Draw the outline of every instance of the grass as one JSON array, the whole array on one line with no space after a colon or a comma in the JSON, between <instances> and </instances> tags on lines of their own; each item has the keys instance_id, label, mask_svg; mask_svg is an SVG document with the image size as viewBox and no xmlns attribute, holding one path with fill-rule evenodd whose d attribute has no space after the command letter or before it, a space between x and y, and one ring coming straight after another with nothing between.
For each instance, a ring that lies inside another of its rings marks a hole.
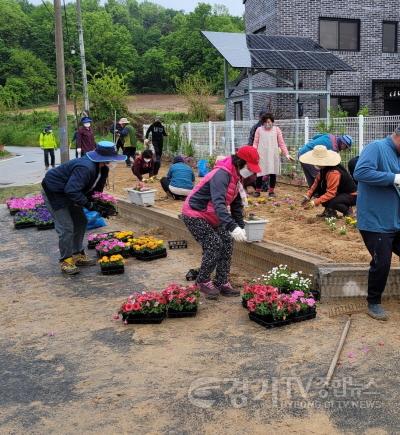
<instances>
[{"instance_id":1,"label":"grass","mask_svg":"<svg viewBox=\"0 0 400 435\"><path fill-rule=\"evenodd\" d=\"M6 187L0 188L0 204L3 204L9 198L14 196L17 197L22 197L30 194L39 193L41 188L39 183L34 185L17 186L11 187Z\"/></svg>"},{"instance_id":2,"label":"grass","mask_svg":"<svg viewBox=\"0 0 400 435\"><path fill-rule=\"evenodd\" d=\"M11 153L5 150L1 151L0 152L0 160L3 159L7 158L7 157L11 156Z\"/></svg>"}]
</instances>

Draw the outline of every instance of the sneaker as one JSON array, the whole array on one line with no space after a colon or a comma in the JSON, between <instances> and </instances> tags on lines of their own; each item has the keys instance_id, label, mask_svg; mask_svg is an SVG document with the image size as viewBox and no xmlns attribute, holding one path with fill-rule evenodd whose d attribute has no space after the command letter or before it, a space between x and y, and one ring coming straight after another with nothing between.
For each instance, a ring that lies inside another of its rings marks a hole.
<instances>
[{"instance_id":1,"label":"sneaker","mask_svg":"<svg viewBox=\"0 0 400 435\"><path fill-rule=\"evenodd\" d=\"M45 170L46 172L49 168L47 165L45 168Z\"/></svg>"},{"instance_id":2,"label":"sneaker","mask_svg":"<svg viewBox=\"0 0 400 435\"><path fill-rule=\"evenodd\" d=\"M261 193L259 191L255 191L253 194L253 197L257 197L256 198L261 196Z\"/></svg>"},{"instance_id":3,"label":"sneaker","mask_svg":"<svg viewBox=\"0 0 400 435\"><path fill-rule=\"evenodd\" d=\"M219 290L215 287L212 281L210 280L211 281L200 283L198 283L199 289L200 292L204 293L207 299L218 299L219 294Z\"/></svg>"},{"instance_id":4,"label":"sneaker","mask_svg":"<svg viewBox=\"0 0 400 435\"><path fill-rule=\"evenodd\" d=\"M240 296L240 291L233 289L232 285L229 282L225 284L218 287L218 288L220 292L221 296L230 297L235 297Z\"/></svg>"},{"instance_id":5,"label":"sneaker","mask_svg":"<svg viewBox=\"0 0 400 435\"><path fill-rule=\"evenodd\" d=\"M268 196L273 198L277 196L276 195L274 192L270 192L269 191Z\"/></svg>"},{"instance_id":6,"label":"sneaker","mask_svg":"<svg viewBox=\"0 0 400 435\"><path fill-rule=\"evenodd\" d=\"M384 309L383 308L381 304L373 304L369 303L368 306L368 312L367 312L369 316L377 320L385 321L388 320L388 315Z\"/></svg>"},{"instance_id":7,"label":"sneaker","mask_svg":"<svg viewBox=\"0 0 400 435\"><path fill-rule=\"evenodd\" d=\"M82 267L88 266L92 266L96 264L96 260L95 259L91 259L89 256L84 253L81 253L73 255L73 259L77 267L78 266L84 266Z\"/></svg>"},{"instance_id":8,"label":"sneaker","mask_svg":"<svg viewBox=\"0 0 400 435\"><path fill-rule=\"evenodd\" d=\"M323 213L317 215L317 217L328 218L335 217L333 218L338 218L337 212L335 210L327 208L325 208L323 212Z\"/></svg>"},{"instance_id":9,"label":"sneaker","mask_svg":"<svg viewBox=\"0 0 400 435\"><path fill-rule=\"evenodd\" d=\"M61 271L66 274L69 275L74 275L79 273L80 272L79 268L75 265L74 259L71 257L65 259L60 262Z\"/></svg>"},{"instance_id":10,"label":"sneaker","mask_svg":"<svg viewBox=\"0 0 400 435\"><path fill-rule=\"evenodd\" d=\"M343 216L346 217L352 217L356 216L354 214L353 208L352 207L348 207L350 208L346 211L348 212L343 213Z\"/></svg>"}]
</instances>

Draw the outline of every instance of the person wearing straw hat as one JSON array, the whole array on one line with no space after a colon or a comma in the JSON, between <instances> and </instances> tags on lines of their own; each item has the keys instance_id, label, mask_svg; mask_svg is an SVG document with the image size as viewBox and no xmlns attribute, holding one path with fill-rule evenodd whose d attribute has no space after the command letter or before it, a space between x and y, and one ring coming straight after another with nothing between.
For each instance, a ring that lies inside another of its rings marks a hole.
<instances>
[{"instance_id":1,"label":"person wearing straw hat","mask_svg":"<svg viewBox=\"0 0 400 435\"><path fill-rule=\"evenodd\" d=\"M118 123L121 127L121 130L119 131L120 137L123 143L123 152L126 157L126 163L127 167L131 167L132 162L131 157L134 161L135 157L137 144L136 132L135 128L131 125L129 120L125 117L120 119Z\"/></svg>"},{"instance_id":2,"label":"person wearing straw hat","mask_svg":"<svg viewBox=\"0 0 400 435\"><path fill-rule=\"evenodd\" d=\"M240 292L232 288L229 282L229 275L233 250L233 241L243 242L247 240L244 228L243 213L243 202L248 198L240 181L260 171L258 150L250 146L243 146L235 154L218 161L210 172L198 183L187 197L182 209L182 220L194 238L201 246L203 251L201 265L197 279L198 289L210 299L217 299L219 295L226 296L239 296ZM215 269L215 279L211 280L211 275Z\"/></svg>"},{"instance_id":3,"label":"person wearing straw hat","mask_svg":"<svg viewBox=\"0 0 400 435\"><path fill-rule=\"evenodd\" d=\"M319 134L315 136L298 150L298 157L308 152L313 150L315 146L319 145L323 145L329 150L334 151L338 153L345 150L350 149L353 143L352 137L346 134L340 136L336 136L331 134ZM301 163L302 168L307 181L308 187L312 186L319 171L315 166L307 164Z\"/></svg>"},{"instance_id":4,"label":"person wearing straw hat","mask_svg":"<svg viewBox=\"0 0 400 435\"><path fill-rule=\"evenodd\" d=\"M42 182L42 192L45 203L55 222L55 228L59 238L60 262L61 271L71 276L80 272L78 266L89 266L96 263L86 255L83 246L83 242L87 221L83 208L95 209L90 195L95 191L103 191L108 172L108 166L109 162L125 161L126 157L118 155L113 142L103 141L98 143L95 150L87 152L84 157L71 160L47 172Z\"/></svg>"},{"instance_id":5,"label":"person wearing straw hat","mask_svg":"<svg viewBox=\"0 0 400 435\"><path fill-rule=\"evenodd\" d=\"M356 203L357 193L357 189L353 179L346 169L341 164L341 157L337 152L329 150L324 145L316 145L314 149L300 156L300 163L309 164L318 168L319 172L313 184L307 192L301 204L306 208L312 208L321 205L326 209L318 217L338 217L336 212L339 211L345 216L352 216L352 208Z\"/></svg>"}]
</instances>

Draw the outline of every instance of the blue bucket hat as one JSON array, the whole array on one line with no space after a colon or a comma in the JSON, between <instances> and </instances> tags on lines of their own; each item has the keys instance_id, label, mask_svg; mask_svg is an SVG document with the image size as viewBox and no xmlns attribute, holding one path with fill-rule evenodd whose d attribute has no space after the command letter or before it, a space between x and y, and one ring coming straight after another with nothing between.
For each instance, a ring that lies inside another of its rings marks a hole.
<instances>
[{"instance_id":1,"label":"blue bucket hat","mask_svg":"<svg viewBox=\"0 0 400 435\"><path fill-rule=\"evenodd\" d=\"M348 148L352 148L351 147L353 143L353 138L349 135L341 135L343 136L339 136L339 140Z\"/></svg>"},{"instance_id":2,"label":"blue bucket hat","mask_svg":"<svg viewBox=\"0 0 400 435\"><path fill-rule=\"evenodd\" d=\"M87 123L92 123L92 119L90 117L84 116L86 117L82 117L80 121L82 124Z\"/></svg>"},{"instance_id":3,"label":"blue bucket hat","mask_svg":"<svg viewBox=\"0 0 400 435\"><path fill-rule=\"evenodd\" d=\"M184 158L181 156L176 156L175 158L174 156L173 163L173 164L180 163L184 162Z\"/></svg>"},{"instance_id":4,"label":"blue bucket hat","mask_svg":"<svg viewBox=\"0 0 400 435\"><path fill-rule=\"evenodd\" d=\"M109 141L101 141L96 144L96 149L93 151L87 152L86 155L91 161L98 163L108 162L115 161L125 161L128 156L122 155L118 155L114 143Z\"/></svg>"}]
</instances>

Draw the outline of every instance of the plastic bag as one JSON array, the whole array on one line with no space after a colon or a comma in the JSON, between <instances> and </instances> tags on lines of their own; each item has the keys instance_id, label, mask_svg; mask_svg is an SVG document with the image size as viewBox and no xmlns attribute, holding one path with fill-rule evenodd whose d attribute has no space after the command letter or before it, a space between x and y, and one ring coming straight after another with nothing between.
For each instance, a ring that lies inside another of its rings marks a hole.
<instances>
[{"instance_id":1,"label":"plastic bag","mask_svg":"<svg viewBox=\"0 0 400 435\"><path fill-rule=\"evenodd\" d=\"M208 160L202 159L198 161L197 167L198 171L198 175L199 177L203 177L209 173L210 171L208 164Z\"/></svg>"},{"instance_id":2,"label":"plastic bag","mask_svg":"<svg viewBox=\"0 0 400 435\"><path fill-rule=\"evenodd\" d=\"M107 223L105 219L101 217L100 213L96 211L90 211L85 208L84 207L84 212L87 219L87 225L86 229L89 230L101 227L107 226Z\"/></svg>"}]
</instances>

